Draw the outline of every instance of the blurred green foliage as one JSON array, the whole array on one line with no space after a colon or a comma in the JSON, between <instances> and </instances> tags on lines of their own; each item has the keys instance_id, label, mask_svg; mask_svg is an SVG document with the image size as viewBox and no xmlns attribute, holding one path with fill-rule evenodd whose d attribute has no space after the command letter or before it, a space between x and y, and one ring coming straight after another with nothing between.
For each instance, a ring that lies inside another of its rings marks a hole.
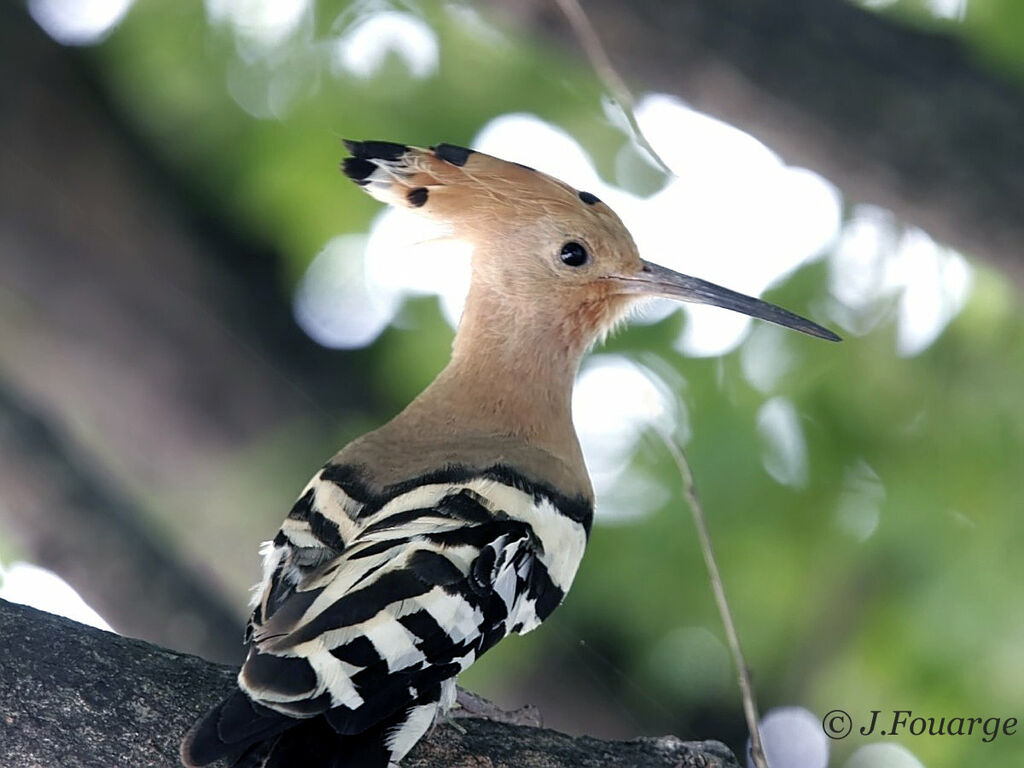
<instances>
[{"instance_id":1,"label":"blurred green foliage","mask_svg":"<svg viewBox=\"0 0 1024 768\"><path fill-rule=\"evenodd\" d=\"M693 434L688 449L763 708L797 703L819 714L838 707L863 716L873 709L905 708L931 715L1024 716L1024 562L1018 551L1024 536L1024 327L1014 289L999 275L977 265L969 304L934 344L913 358L895 355L893 307L882 303L874 330L835 346L791 335L781 341L794 360L770 393L757 390L743 376L740 350L719 359L687 359L671 350L682 316L620 332L606 348L642 361L656 359L679 374ZM420 81L393 59L366 79L331 74L328 41L368 7L320 1L311 27L271 54L247 53L237 29L209 23L201 3L140 1L108 40L88 56L118 107L199 204L281 255L282 292L287 294L324 243L339 233L364 231L380 206L339 177L340 136L467 144L487 120L502 113L527 111L566 129L591 153L604 176L627 139L604 116L600 86L582 63L549 46L470 19L471 9L425 3L416 10L439 36L440 68ZM671 500L648 518L597 527L573 593L545 630L501 645L466 675L465 683L499 697L517 675L572 686L580 675L594 677L616 702L625 732L673 730L685 737L743 738L739 703L697 545L671 459L652 439L633 458L633 469L672 489ZM451 333L431 299L407 305L401 328L391 328L376 342L369 371L392 410L402 406L443 366ZM1024 5L1014 0L971 0L963 23L940 23L969 42L995 68L1024 78ZM766 472L756 422L759 408L774 395L793 401L807 441L811 472L805 488L781 486ZM268 436L266 454L239 458L225 470L224 505L242 504L249 486L293 496L300 430L294 436ZM985 744L974 738L907 737L901 741L927 765L1018 766L1024 733ZM877 528L863 539L849 533L838 516L842 498L866 465L884 494ZM802 312L827 294L826 266L820 262L803 270L768 298ZM229 82L254 91L285 89L279 116L253 117L232 97ZM907 0L887 10L932 25L926 2ZM340 427L336 445L388 415L380 412ZM835 766L860 743L856 736L833 745Z\"/></svg>"}]
</instances>

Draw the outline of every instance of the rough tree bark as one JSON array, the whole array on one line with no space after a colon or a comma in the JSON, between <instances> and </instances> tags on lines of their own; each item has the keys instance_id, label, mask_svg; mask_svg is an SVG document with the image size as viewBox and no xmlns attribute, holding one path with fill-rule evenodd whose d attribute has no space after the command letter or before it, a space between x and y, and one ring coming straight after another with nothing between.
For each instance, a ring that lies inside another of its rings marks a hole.
<instances>
[{"instance_id":1,"label":"rough tree bark","mask_svg":"<svg viewBox=\"0 0 1024 768\"><path fill-rule=\"evenodd\" d=\"M99 630L29 608L0 601L0 734L0 754L4 765L20 768L50 767L73 768L175 768L178 764L178 742L193 720L232 688L235 670ZM405 768L668 768L739 768L732 753L718 741L683 742L674 737L645 738L628 741L602 741L586 737L574 738L554 731L475 718L459 719L464 734L448 723L437 727L404 761Z\"/></svg>"},{"instance_id":2,"label":"rough tree bark","mask_svg":"<svg viewBox=\"0 0 1024 768\"><path fill-rule=\"evenodd\" d=\"M637 90L675 94L694 107L753 133L791 163L814 169L837 185L850 201L880 204L952 246L987 259L1024 284L1024 89L1021 84L1004 81L978 64L978 58L951 38L905 28L843 0L654 0L580 0L617 71ZM559 36L569 44L576 44L563 18L550 0L517 0L518 15L539 33Z\"/></svg>"}]
</instances>

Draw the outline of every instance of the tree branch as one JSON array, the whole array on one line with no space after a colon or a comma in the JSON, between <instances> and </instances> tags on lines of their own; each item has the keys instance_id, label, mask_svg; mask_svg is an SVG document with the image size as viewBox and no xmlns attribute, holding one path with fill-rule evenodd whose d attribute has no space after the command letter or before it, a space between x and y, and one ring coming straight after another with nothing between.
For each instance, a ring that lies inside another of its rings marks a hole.
<instances>
[{"instance_id":1,"label":"tree branch","mask_svg":"<svg viewBox=\"0 0 1024 768\"><path fill-rule=\"evenodd\" d=\"M719 117L755 135L792 163L812 168L839 186L851 201L881 204L956 248L985 257L1024 284L1024 164L1024 87L1002 80L976 63L978 59L952 38L905 28L842 0L636 0L580 0L615 69L636 88L675 94L696 108ZM518 0L519 16L539 32L574 37L550 0Z\"/></svg>"},{"instance_id":2,"label":"tree branch","mask_svg":"<svg viewBox=\"0 0 1024 768\"><path fill-rule=\"evenodd\" d=\"M34 609L0 601L0 736L0 753L9 765L59 765L63 768L106 768L113 766L172 768L178 766L178 742L193 720L234 686L234 669L78 624ZM739 768L733 755L720 742L683 742L673 737L645 738L628 741L602 741L587 737L575 738L549 730L468 717L459 721L465 733L445 723L434 730L404 762L405 768L633 768Z\"/></svg>"}]
</instances>

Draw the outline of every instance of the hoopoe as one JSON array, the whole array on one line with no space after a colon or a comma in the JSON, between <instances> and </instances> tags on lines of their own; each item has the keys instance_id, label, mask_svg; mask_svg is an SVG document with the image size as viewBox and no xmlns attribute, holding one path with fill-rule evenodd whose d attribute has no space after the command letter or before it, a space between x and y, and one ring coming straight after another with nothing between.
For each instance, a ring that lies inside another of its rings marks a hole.
<instances>
[{"instance_id":1,"label":"hoopoe","mask_svg":"<svg viewBox=\"0 0 1024 768\"><path fill-rule=\"evenodd\" d=\"M235 766L373 768L395 766L454 702L456 676L507 634L532 631L562 602L577 572L592 524L594 496L571 418L572 384L584 352L644 297L664 297L725 307L831 341L839 337L821 326L778 307L642 260L628 231L613 211L595 196L528 167L448 144L425 149L386 142L348 142L343 172L379 201L415 210L450 227L454 236L474 244L471 284L449 364L423 393L389 423L342 448L305 487L274 539L264 546L264 575L247 629L248 656L238 675L238 689L196 723L181 746L183 764L198 767L228 756Z\"/></svg>"}]
</instances>

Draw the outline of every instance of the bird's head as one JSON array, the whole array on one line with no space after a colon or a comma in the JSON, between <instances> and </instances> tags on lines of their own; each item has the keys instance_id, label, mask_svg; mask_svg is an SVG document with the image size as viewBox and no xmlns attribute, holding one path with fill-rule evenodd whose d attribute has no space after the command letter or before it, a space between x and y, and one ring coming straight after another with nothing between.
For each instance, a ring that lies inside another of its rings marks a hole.
<instances>
[{"instance_id":1,"label":"bird's head","mask_svg":"<svg viewBox=\"0 0 1024 768\"><path fill-rule=\"evenodd\" d=\"M375 198L392 205L409 208L450 226L454 235L474 245L471 297L485 302L491 318L561 329L574 346L586 346L605 332L640 299L658 297L720 306L828 340L839 340L834 333L806 319L771 304L642 260L634 241L617 215L593 194L579 190L534 169L457 146L442 144L426 149L385 142L345 142L352 155L342 164L345 174Z\"/></svg>"}]
</instances>

